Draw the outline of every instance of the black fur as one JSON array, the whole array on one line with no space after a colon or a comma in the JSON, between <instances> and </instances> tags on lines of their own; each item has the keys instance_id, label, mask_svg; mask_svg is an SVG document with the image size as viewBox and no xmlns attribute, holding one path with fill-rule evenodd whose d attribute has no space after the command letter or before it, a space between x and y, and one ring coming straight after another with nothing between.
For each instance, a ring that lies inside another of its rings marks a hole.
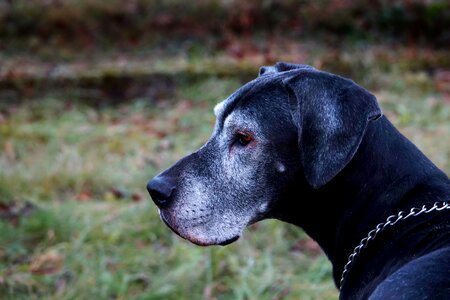
<instances>
[{"instance_id":1,"label":"black fur","mask_svg":"<svg viewBox=\"0 0 450 300\"><path fill-rule=\"evenodd\" d=\"M450 201L450 180L383 116L374 96L350 80L303 65L279 63L274 66L261 68L260 77L245 85L225 101L220 111L213 136L203 148L184 159L149 182L148 189L161 211L162 217L167 224L183 237L201 245L226 244L238 238L243 226L267 218L274 218L300 226L318 242L332 263L334 279L337 285L349 255L367 233L390 215L424 205L430 207L437 201ZM411 218L383 231L361 254L352 265L341 290L341 299L450 299L450 209ZM255 142L252 147L236 146L233 128L249 130L255 134ZM187 208L197 208L206 206L205 213L195 213L195 218L185 212Z\"/></svg>"}]
</instances>

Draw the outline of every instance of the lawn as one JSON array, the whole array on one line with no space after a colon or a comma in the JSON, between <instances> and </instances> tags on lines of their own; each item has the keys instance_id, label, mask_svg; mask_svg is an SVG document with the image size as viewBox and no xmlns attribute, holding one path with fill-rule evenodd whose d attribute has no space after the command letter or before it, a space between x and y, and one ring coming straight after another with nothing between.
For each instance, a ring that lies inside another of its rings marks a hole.
<instances>
[{"instance_id":1,"label":"lawn","mask_svg":"<svg viewBox=\"0 0 450 300\"><path fill-rule=\"evenodd\" d=\"M261 9L258 1L238 2L241 10L231 10L226 1L202 1L200 6L183 6L185 1L162 1L136 0L124 9L117 1L106 2L98 0L24 1L0 1L0 20L9 26L0 27L0 299L255 299L338 299L338 293L331 279L331 265L316 244L299 228L273 220L268 220L252 225L238 241L226 247L198 247L176 236L161 222L145 188L147 181L183 156L197 149L207 140L214 126L213 106L258 73L259 66L281 60L304 63L351 78L374 93L387 117L446 173L450 174L450 57L448 49L441 46L447 36L448 20L446 2L432 1L423 8L383 4L365 15L361 13L362 1L324 1L326 9L310 1L297 6L291 1L270 1ZM315 18L297 18L298 12ZM414 29L424 27L415 37ZM224 21L218 23L209 13Z\"/></svg>"}]
</instances>

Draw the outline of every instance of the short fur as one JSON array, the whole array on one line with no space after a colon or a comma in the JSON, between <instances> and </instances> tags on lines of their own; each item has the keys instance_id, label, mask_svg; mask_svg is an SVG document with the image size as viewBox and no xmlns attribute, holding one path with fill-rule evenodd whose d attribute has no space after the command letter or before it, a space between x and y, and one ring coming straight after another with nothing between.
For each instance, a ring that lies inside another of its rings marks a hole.
<instances>
[{"instance_id":1,"label":"short fur","mask_svg":"<svg viewBox=\"0 0 450 300\"><path fill-rule=\"evenodd\" d=\"M303 65L279 63L274 66L261 68L259 77L245 85L216 107L217 120L213 134L207 143L196 152L184 158L149 182L147 188L160 210L161 217L168 226L182 237L200 245L228 244L238 238L247 225L268 218L274 218L300 226L320 245L332 263L334 279L337 285L349 255L367 233L390 215L424 205L431 206L438 201L450 201L450 180L383 116L374 96L350 80ZM340 299L450 299L450 209L408 219L383 232L364 250L351 267L341 290Z\"/></svg>"}]
</instances>

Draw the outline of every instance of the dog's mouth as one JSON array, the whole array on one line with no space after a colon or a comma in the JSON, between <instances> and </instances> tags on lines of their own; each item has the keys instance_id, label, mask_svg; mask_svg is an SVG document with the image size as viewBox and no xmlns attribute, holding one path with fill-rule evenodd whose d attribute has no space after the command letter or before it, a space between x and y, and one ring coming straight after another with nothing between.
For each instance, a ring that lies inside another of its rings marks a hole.
<instances>
[{"instance_id":1,"label":"dog's mouth","mask_svg":"<svg viewBox=\"0 0 450 300\"><path fill-rule=\"evenodd\" d=\"M239 236L235 236L231 238L217 244L217 245L224 246L228 245L238 240L239 238Z\"/></svg>"},{"instance_id":2,"label":"dog's mouth","mask_svg":"<svg viewBox=\"0 0 450 300\"><path fill-rule=\"evenodd\" d=\"M160 218L173 232L182 237L180 233L173 227L171 225L166 219L165 215L164 217L164 212L160 209L158 209L159 214Z\"/></svg>"},{"instance_id":3,"label":"dog's mouth","mask_svg":"<svg viewBox=\"0 0 450 300\"><path fill-rule=\"evenodd\" d=\"M174 227L165 215L163 210L159 209L159 214L162 221L175 233L182 238L191 242L199 246L207 246L216 245L225 246L230 244L234 242L239 239L240 235L236 235L230 238L226 238L222 240L216 238L206 239L197 235L189 233L190 232L183 233L185 232L181 233L175 226Z\"/></svg>"}]
</instances>

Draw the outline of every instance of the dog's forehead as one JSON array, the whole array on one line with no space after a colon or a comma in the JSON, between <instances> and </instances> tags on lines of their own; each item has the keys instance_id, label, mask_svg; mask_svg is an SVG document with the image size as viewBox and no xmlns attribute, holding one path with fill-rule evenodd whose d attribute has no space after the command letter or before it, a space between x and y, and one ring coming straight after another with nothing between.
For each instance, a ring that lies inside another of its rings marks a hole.
<instances>
[{"instance_id":1,"label":"dog's forehead","mask_svg":"<svg viewBox=\"0 0 450 300\"><path fill-rule=\"evenodd\" d=\"M284 77L282 73L276 74L270 74L259 77L245 84L224 100L216 105L214 108L214 113L219 123L223 123L223 122L239 103L248 99L256 94L264 92L264 90L268 88L270 84L275 84L279 81Z\"/></svg>"},{"instance_id":2,"label":"dog's forehead","mask_svg":"<svg viewBox=\"0 0 450 300\"><path fill-rule=\"evenodd\" d=\"M304 74L306 80L308 77L317 79L320 78L327 80L335 81L337 79L352 82L349 80L333 74L318 70L308 65L298 65L283 63L278 63L274 66L268 67L267 66L260 68L260 76L242 86L226 99L215 106L214 111L218 122L222 123L227 116L234 108L238 103L244 100L249 96L259 92L264 91L264 88L278 84L285 86L289 79L296 77L299 75Z\"/></svg>"},{"instance_id":3,"label":"dog's forehead","mask_svg":"<svg viewBox=\"0 0 450 300\"><path fill-rule=\"evenodd\" d=\"M240 88L223 101L218 103L214 108L214 113L217 119L221 124L223 121L236 105L238 101L242 100L244 97L248 92L252 85L252 82L250 82Z\"/></svg>"},{"instance_id":4,"label":"dog's forehead","mask_svg":"<svg viewBox=\"0 0 450 300\"><path fill-rule=\"evenodd\" d=\"M215 105L214 112L217 118L219 128L232 128L246 124L248 126L253 127L255 126L250 126L251 124L255 125L254 122L251 122L251 119L247 113L247 111L243 111L240 106L235 106L237 105L230 104L229 99L227 99ZM232 105L233 109L229 109Z\"/></svg>"}]
</instances>

